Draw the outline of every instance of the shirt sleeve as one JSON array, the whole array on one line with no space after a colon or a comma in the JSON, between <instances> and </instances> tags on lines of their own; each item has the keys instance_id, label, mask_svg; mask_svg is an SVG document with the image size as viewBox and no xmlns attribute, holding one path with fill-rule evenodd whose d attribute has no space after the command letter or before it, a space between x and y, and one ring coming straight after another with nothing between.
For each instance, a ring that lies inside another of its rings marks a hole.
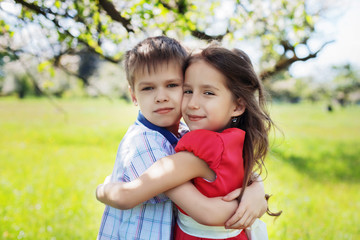
<instances>
[{"instance_id":1,"label":"shirt sleeve","mask_svg":"<svg viewBox=\"0 0 360 240\"><path fill-rule=\"evenodd\" d=\"M176 152L185 151L192 152L196 156L202 159L208 164L211 169L215 170L219 166L224 148L224 144L222 140L219 135L215 132L201 129L202 130L195 130L188 133L183 136L178 143L175 149Z\"/></svg>"},{"instance_id":2,"label":"shirt sleeve","mask_svg":"<svg viewBox=\"0 0 360 240\"><path fill-rule=\"evenodd\" d=\"M128 159L124 168L124 177L120 180L128 182L137 178L147 169L154 163L158 160L169 155L174 153L174 150L169 142L160 133L153 131L145 131L131 138L131 147L127 150L129 150L126 155ZM154 204L170 200L165 194L159 194L153 198L143 203L150 203Z\"/></svg>"}]
</instances>

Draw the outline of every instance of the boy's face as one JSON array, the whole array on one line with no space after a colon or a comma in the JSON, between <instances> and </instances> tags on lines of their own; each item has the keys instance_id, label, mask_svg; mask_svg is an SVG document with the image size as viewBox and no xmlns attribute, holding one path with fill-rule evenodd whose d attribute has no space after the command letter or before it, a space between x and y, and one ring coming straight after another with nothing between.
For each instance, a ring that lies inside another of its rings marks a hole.
<instances>
[{"instance_id":1,"label":"boy's face","mask_svg":"<svg viewBox=\"0 0 360 240\"><path fill-rule=\"evenodd\" d=\"M158 126L163 127L176 134L177 134L181 115L181 104L183 93L183 76L181 66L175 63L171 62L160 64L155 71L148 72L146 68L144 72L137 73L135 79L134 88L130 90L133 103L136 105L138 104L142 113L148 121Z\"/></svg>"}]
</instances>

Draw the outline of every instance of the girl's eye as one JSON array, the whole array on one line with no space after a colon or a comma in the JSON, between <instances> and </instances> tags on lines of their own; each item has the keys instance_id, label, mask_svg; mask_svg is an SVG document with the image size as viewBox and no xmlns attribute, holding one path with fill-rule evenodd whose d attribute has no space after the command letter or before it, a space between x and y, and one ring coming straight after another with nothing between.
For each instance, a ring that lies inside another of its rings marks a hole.
<instances>
[{"instance_id":1,"label":"girl's eye","mask_svg":"<svg viewBox=\"0 0 360 240\"><path fill-rule=\"evenodd\" d=\"M213 92L209 91L205 91L204 94L207 95L215 95Z\"/></svg>"},{"instance_id":2,"label":"girl's eye","mask_svg":"<svg viewBox=\"0 0 360 240\"><path fill-rule=\"evenodd\" d=\"M173 83L175 84L169 84L168 87L170 88L174 88L179 86L180 85Z\"/></svg>"},{"instance_id":3,"label":"girl's eye","mask_svg":"<svg viewBox=\"0 0 360 240\"><path fill-rule=\"evenodd\" d=\"M192 90L184 90L184 94L192 94L193 93Z\"/></svg>"}]
</instances>

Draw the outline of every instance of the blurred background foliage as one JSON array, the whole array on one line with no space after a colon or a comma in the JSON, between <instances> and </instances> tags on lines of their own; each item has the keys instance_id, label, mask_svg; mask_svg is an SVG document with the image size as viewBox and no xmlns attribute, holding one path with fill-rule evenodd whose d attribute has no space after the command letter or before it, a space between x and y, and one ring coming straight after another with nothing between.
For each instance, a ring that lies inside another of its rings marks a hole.
<instances>
[{"instance_id":1,"label":"blurred background foliage","mask_svg":"<svg viewBox=\"0 0 360 240\"><path fill-rule=\"evenodd\" d=\"M295 63L317 58L319 53L334 41L330 38L320 34L318 25L328 12L337 9L341 10L336 1L284 0L246 0L208 1L202 0L120 1L100 0L96 1L50 0L27 1L23 0L3 0L0 4L0 75L0 96L17 95L20 99L29 96L52 96L61 97L84 96L106 96L112 98L127 98L127 86L121 63L125 51L147 36L165 35L179 39L187 46L192 47L204 46L208 41L217 40L229 47L237 47L244 42L258 50L258 60L251 56L256 66L259 75L275 100L280 101L299 102L303 100L318 101L326 101L331 105L335 102L344 106L350 103L360 103L360 77L359 70L348 62L330 69L333 81L325 83L311 77L295 78L288 69Z\"/></svg>"}]
</instances>

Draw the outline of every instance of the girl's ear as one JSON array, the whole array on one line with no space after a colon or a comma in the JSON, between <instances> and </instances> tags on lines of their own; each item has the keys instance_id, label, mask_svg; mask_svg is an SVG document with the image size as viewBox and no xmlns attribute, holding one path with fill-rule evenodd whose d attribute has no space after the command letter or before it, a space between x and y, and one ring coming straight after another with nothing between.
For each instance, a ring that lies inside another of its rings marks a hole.
<instances>
[{"instance_id":1,"label":"girl's ear","mask_svg":"<svg viewBox=\"0 0 360 240\"><path fill-rule=\"evenodd\" d=\"M237 100L237 104L232 115L232 117L237 117L243 114L246 108L245 103L243 99L240 98Z\"/></svg>"},{"instance_id":2,"label":"girl's ear","mask_svg":"<svg viewBox=\"0 0 360 240\"><path fill-rule=\"evenodd\" d=\"M131 96L131 99L134 105L137 106L138 105L135 93L134 92L134 91L131 86L128 86L129 92Z\"/></svg>"}]
</instances>

